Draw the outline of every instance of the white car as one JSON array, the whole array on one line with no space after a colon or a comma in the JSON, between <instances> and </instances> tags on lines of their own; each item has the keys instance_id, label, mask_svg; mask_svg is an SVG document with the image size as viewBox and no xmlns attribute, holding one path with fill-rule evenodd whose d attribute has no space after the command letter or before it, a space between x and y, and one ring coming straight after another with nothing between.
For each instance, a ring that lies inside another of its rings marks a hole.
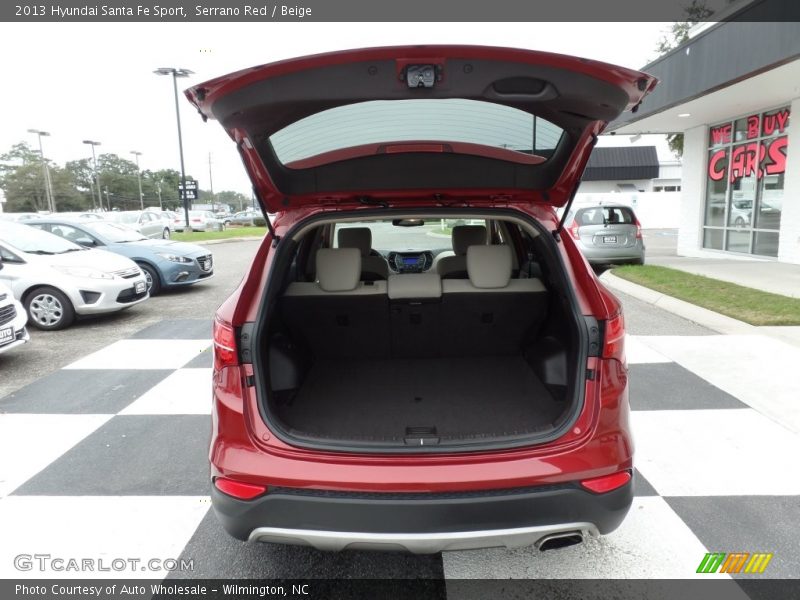
<instances>
[{"instance_id":1,"label":"white car","mask_svg":"<svg viewBox=\"0 0 800 600\"><path fill-rule=\"evenodd\" d=\"M0 222L0 255L3 265L0 275L0 281L10 288L15 298L21 302L27 313L30 324L40 329L52 330L65 328L73 322L77 315L92 315L118 311L144 301L149 297L145 275L133 261L125 257L98 249L87 249L57 236L26 225Z\"/></svg>"},{"instance_id":2,"label":"white car","mask_svg":"<svg viewBox=\"0 0 800 600\"><path fill-rule=\"evenodd\" d=\"M189 228L186 227L185 215L183 211L179 210L173 221L172 226L175 231L221 231L225 229L225 225L224 221L216 217L212 211L192 210L189 211Z\"/></svg>"},{"instance_id":3,"label":"white car","mask_svg":"<svg viewBox=\"0 0 800 600\"><path fill-rule=\"evenodd\" d=\"M0 354L25 343L29 340L29 335L26 328L27 318L26 312L20 303L16 301L10 289L0 282ZM2 270L2 262L0 262L0 270Z\"/></svg>"},{"instance_id":4,"label":"white car","mask_svg":"<svg viewBox=\"0 0 800 600\"><path fill-rule=\"evenodd\" d=\"M149 210L142 211L112 211L105 214L106 220L122 224L135 230L147 238L156 239L169 239L172 231L171 224L162 216L160 212Z\"/></svg>"}]
</instances>

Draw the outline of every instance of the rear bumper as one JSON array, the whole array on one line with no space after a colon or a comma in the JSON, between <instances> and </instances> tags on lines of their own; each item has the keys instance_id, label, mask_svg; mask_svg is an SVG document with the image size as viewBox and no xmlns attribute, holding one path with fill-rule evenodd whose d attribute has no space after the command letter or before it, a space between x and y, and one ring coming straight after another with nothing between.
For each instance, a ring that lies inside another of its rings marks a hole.
<instances>
[{"instance_id":1,"label":"rear bumper","mask_svg":"<svg viewBox=\"0 0 800 600\"><path fill-rule=\"evenodd\" d=\"M243 540L308 545L324 550L363 549L404 550L416 553L433 553L442 551L492 547L517 547L535 544L551 534L574 532L591 535L606 534L617 528L629 510L633 495L633 482L605 494L595 494L571 484L479 492L419 494L343 493L277 488L258 498L247 501L235 499L212 487L211 501L218 518L229 534Z\"/></svg>"}]
</instances>

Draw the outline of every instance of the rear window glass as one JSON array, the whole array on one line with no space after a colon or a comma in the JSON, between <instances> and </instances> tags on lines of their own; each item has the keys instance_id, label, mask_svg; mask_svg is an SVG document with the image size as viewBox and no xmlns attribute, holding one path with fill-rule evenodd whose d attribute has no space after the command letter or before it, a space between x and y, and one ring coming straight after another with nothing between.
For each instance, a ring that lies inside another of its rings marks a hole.
<instances>
[{"instance_id":1,"label":"rear window glass","mask_svg":"<svg viewBox=\"0 0 800 600\"><path fill-rule=\"evenodd\" d=\"M470 143L548 157L556 147L563 132L561 128L541 118L511 107L482 101L462 99L413 99L406 100L372 101L337 107L304 118L273 134L269 139L279 161L285 164L341 149L367 144L416 141L438 141Z\"/></svg>"},{"instance_id":2,"label":"rear window glass","mask_svg":"<svg viewBox=\"0 0 800 600\"><path fill-rule=\"evenodd\" d=\"M579 225L601 225L618 223L625 224L630 224L634 223L635 219L631 210L626 207L594 207L592 208L585 208L577 211L575 219Z\"/></svg>"},{"instance_id":3,"label":"rear window glass","mask_svg":"<svg viewBox=\"0 0 800 600\"><path fill-rule=\"evenodd\" d=\"M433 219L424 221L424 225L413 227L394 226L392 221L373 221L342 223L336 223L333 238L333 247L338 247L338 233L341 229L354 227L370 229L372 241L371 248L385 255L391 251L403 252L408 251L426 251L449 250L452 246L451 236L453 227L460 225L479 225L488 226L485 219Z\"/></svg>"}]
</instances>

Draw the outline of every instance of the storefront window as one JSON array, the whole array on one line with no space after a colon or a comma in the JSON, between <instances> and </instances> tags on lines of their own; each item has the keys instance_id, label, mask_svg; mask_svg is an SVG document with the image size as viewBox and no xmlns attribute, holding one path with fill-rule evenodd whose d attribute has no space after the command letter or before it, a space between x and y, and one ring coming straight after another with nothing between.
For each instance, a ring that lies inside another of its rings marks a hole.
<instances>
[{"instance_id":1,"label":"storefront window","mask_svg":"<svg viewBox=\"0 0 800 600\"><path fill-rule=\"evenodd\" d=\"M710 128L708 146L707 192L705 205L703 247L770 256L777 256L784 183L784 175L788 141L786 133L790 116L789 107L748 115Z\"/></svg>"}]
</instances>

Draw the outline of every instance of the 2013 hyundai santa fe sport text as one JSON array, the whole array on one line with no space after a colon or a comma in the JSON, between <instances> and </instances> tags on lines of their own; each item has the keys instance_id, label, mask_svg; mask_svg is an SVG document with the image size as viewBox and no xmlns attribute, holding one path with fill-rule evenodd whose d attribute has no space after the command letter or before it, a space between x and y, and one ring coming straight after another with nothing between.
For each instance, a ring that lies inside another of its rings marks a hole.
<instances>
[{"instance_id":1,"label":"2013 hyundai santa fe sport text","mask_svg":"<svg viewBox=\"0 0 800 600\"><path fill-rule=\"evenodd\" d=\"M634 109L657 82L648 75L594 61L532 51L488 47L418 46L366 49L312 56L248 69L195 86L185 92L204 118L220 120L238 147L263 210L276 216L239 288L219 309L214 322L213 426L210 453L213 509L228 532L242 540L311 545L321 549L368 548L428 551L535 544L544 550L580 542L585 536L609 533L623 521L632 501L632 454L621 304L600 284L555 212L569 205L598 134L623 111Z\"/></svg>"}]
</instances>

